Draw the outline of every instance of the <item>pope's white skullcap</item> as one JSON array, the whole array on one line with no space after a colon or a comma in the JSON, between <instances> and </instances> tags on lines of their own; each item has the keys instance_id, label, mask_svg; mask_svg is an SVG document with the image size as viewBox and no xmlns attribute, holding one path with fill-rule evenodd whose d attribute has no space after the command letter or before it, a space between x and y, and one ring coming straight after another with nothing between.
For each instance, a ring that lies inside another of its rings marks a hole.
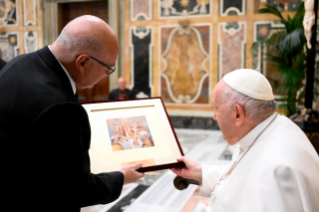
<instances>
[{"instance_id":1,"label":"pope's white skullcap","mask_svg":"<svg viewBox=\"0 0 319 212\"><path fill-rule=\"evenodd\" d=\"M255 99L268 101L273 100L274 100L274 98L271 86L269 82L264 75L259 72L255 70L249 69L239 69L226 74L223 78L223 79L227 85L234 89L235 90L245 95Z\"/></svg>"}]
</instances>

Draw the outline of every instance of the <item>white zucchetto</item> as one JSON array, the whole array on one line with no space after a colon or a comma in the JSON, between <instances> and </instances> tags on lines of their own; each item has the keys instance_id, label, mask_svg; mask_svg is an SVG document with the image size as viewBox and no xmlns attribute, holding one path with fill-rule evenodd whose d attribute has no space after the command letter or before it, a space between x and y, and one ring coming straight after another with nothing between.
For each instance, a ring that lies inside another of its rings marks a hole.
<instances>
[{"instance_id":1,"label":"white zucchetto","mask_svg":"<svg viewBox=\"0 0 319 212\"><path fill-rule=\"evenodd\" d=\"M264 75L259 72L255 70L249 69L239 69L226 74L223 78L223 79L227 85L234 89L235 90L245 95L255 99L269 101L274 100L274 98L271 86L269 82Z\"/></svg>"}]
</instances>

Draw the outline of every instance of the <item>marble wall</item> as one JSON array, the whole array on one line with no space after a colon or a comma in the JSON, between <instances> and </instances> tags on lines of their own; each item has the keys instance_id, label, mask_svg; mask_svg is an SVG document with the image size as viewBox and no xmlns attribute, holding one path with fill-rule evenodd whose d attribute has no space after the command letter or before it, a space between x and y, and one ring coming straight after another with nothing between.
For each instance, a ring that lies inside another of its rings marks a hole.
<instances>
[{"instance_id":1,"label":"marble wall","mask_svg":"<svg viewBox=\"0 0 319 212\"><path fill-rule=\"evenodd\" d=\"M179 26L160 26L161 59L160 63L161 89L160 91L164 101L168 104L170 103L175 104L209 104L209 96L210 84L209 80L210 76L210 50L211 24L191 24L193 25Z\"/></svg>"},{"instance_id":2,"label":"marble wall","mask_svg":"<svg viewBox=\"0 0 319 212\"><path fill-rule=\"evenodd\" d=\"M267 14L259 14L258 9L266 2L278 8L285 14L295 11L301 1L297 0L166 0L143 1L139 0L122 0L123 20L124 50L122 56L124 60L124 74L131 87L141 93L141 97L161 96L171 117L176 120L176 126L184 127L193 125L189 124L184 125L180 123L213 123L211 118L214 111L214 107L211 102L211 96L213 88L224 75L236 69L243 68L256 68L268 78L275 74L270 64L262 59L267 51L263 49L253 52L251 48L253 43L261 39L269 37L274 31L283 27L275 17ZM279 109L279 113L284 113L284 109ZM202 126L211 126L211 124L202 124ZM276 95L276 99L280 100L280 96ZM199 122L193 121L197 118ZM200 116L196 113L200 111Z\"/></svg>"},{"instance_id":3,"label":"marble wall","mask_svg":"<svg viewBox=\"0 0 319 212\"><path fill-rule=\"evenodd\" d=\"M9 61L15 57L21 54L33 52L43 46L42 31L42 12L40 6L41 0L0 0L0 47L2 51L2 57L5 61Z\"/></svg>"}]
</instances>

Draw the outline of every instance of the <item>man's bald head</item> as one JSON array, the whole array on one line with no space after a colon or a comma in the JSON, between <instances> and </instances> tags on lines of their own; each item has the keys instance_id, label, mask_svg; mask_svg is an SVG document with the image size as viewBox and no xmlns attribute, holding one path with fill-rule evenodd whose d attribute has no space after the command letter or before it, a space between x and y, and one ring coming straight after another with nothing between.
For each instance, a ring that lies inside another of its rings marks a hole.
<instances>
[{"instance_id":1,"label":"man's bald head","mask_svg":"<svg viewBox=\"0 0 319 212\"><path fill-rule=\"evenodd\" d=\"M106 53L107 54L117 53L119 49L119 45L118 40L115 34L108 24L101 19L97 17L88 15L84 15L73 20L66 25L58 38L52 46L63 46L66 50L62 52L67 53L67 55L62 56L61 60L66 59L70 61L73 57L83 53L87 53L96 56L104 57Z\"/></svg>"},{"instance_id":2,"label":"man's bald head","mask_svg":"<svg viewBox=\"0 0 319 212\"><path fill-rule=\"evenodd\" d=\"M86 15L77 18L68 23L64 28L58 38L50 47L53 53L70 74L78 89L91 88L111 72L114 68L108 68L114 66L116 62L119 49L119 45L118 40L115 34L108 24L99 18L94 16Z\"/></svg>"},{"instance_id":3,"label":"man's bald head","mask_svg":"<svg viewBox=\"0 0 319 212\"><path fill-rule=\"evenodd\" d=\"M126 86L126 82L124 78L123 77L119 77L118 80L118 87L121 91L125 90Z\"/></svg>"}]
</instances>

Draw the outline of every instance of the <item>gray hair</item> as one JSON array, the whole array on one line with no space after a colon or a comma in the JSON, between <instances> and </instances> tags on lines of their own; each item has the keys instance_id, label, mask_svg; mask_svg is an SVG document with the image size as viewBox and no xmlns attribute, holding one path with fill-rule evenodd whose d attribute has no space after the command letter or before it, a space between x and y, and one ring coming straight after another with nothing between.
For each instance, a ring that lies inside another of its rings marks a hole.
<instances>
[{"instance_id":1,"label":"gray hair","mask_svg":"<svg viewBox=\"0 0 319 212\"><path fill-rule=\"evenodd\" d=\"M229 86L227 84L226 86L222 91L220 95L222 102L229 108L236 104L239 104L243 109L245 114L248 114L250 118L256 121L261 121L268 117L276 111L278 106L275 100L266 101L264 100L257 100L240 93Z\"/></svg>"},{"instance_id":2,"label":"gray hair","mask_svg":"<svg viewBox=\"0 0 319 212\"><path fill-rule=\"evenodd\" d=\"M97 54L102 53L102 48L104 44L102 40L102 39L99 38L94 36L90 36L78 34L75 36L70 35L66 29L67 26L65 26L62 31L61 33L55 42L62 43L67 50L68 51L60 52L59 59L60 60L66 62L71 62L78 53L87 53L93 56Z\"/></svg>"}]
</instances>

